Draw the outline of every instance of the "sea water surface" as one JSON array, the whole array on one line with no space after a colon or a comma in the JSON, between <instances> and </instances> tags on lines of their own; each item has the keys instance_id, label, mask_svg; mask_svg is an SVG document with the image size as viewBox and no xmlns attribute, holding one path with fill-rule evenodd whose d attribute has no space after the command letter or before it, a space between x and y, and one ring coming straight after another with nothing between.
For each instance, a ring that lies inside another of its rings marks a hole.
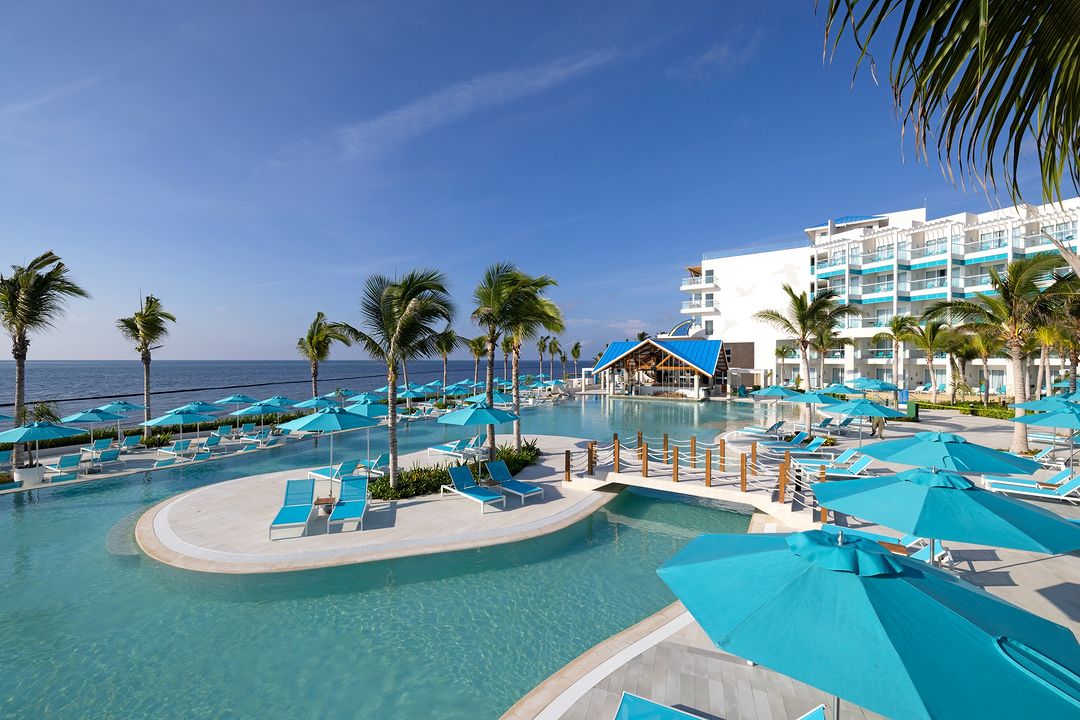
<instances>
[{"instance_id":1,"label":"sea water surface","mask_svg":"<svg viewBox=\"0 0 1080 720\"><path fill-rule=\"evenodd\" d=\"M4 682L0 694L0 717L71 717L288 718L331 716L367 718L495 718L540 681L585 650L667 605L674 599L654 570L701 532L745 532L749 517L676 496L626 491L601 510L563 530L536 539L475 550L298 573L238 576L207 575L171 569L139 554L131 538L134 519L163 498L205 484L259 472L311 466L326 459L327 448L303 443L262 453L130 477L0 497L0 645L3 649ZM590 398L523 412L525 432L602 438L615 431L709 436L733 424L762 420L761 409L747 405L663 403ZM402 430L402 452L415 450L469 430L420 421ZM340 437L335 453L364 453L365 432ZM376 452L386 439L381 429L371 436Z\"/></svg>"}]
</instances>

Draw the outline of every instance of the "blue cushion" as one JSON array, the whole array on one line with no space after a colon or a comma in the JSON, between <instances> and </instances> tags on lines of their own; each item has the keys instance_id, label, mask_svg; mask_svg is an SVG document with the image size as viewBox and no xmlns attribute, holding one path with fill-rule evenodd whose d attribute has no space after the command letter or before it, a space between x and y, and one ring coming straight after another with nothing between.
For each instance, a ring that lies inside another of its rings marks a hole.
<instances>
[{"instance_id":1,"label":"blue cushion","mask_svg":"<svg viewBox=\"0 0 1080 720\"><path fill-rule=\"evenodd\" d=\"M271 526L285 525L306 524L311 511L311 505L304 506L295 505L291 506L284 506L279 511L272 522Z\"/></svg>"},{"instance_id":2,"label":"blue cushion","mask_svg":"<svg viewBox=\"0 0 1080 720\"><path fill-rule=\"evenodd\" d=\"M367 502L366 500L355 500L351 501L341 501L335 507L328 521L333 522L347 520L355 520L360 518L364 513Z\"/></svg>"},{"instance_id":3,"label":"blue cushion","mask_svg":"<svg viewBox=\"0 0 1080 720\"><path fill-rule=\"evenodd\" d=\"M542 488L538 486L514 480L508 480L501 483L502 487L513 492L525 495L530 495L538 493L542 493Z\"/></svg>"},{"instance_id":4,"label":"blue cushion","mask_svg":"<svg viewBox=\"0 0 1080 720\"><path fill-rule=\"evenodd\" d=\"M482 488L477 486L473 486L465 489L458 489L462 493L483 502L488 502L501 499L502 495L486 488Z\"/></svg>"}]
</instances>

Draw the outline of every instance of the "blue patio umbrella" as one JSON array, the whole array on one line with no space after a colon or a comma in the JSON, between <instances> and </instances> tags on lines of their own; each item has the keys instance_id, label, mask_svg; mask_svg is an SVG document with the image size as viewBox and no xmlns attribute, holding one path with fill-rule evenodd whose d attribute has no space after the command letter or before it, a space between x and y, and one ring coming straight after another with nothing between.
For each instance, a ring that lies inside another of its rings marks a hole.
<instances>
[{"instance_id":1,"label":"blue patio umbrella","mask_svg":"<svg viewBox=\"0 0 1080 720\"><path fill-rule=\"evenodd\" d=\"M40 421L19 426L6 431L0 432L0 443L6 443L17 444L33 442L35 446L34 453L31 457L31 465L35 463L34 458L37 454L39 441L74 437L83 434L83 430L53 423L46 421Z\"/></svg>"},{"instance_id":2,"label":"blue patio umbrella","mask_svg":"<svg viewBox=\"0 0 1080 720\"><path fill-rule=\"evenodd\" d=\"M11 416L8 416L3 414L0 414L0 422L1 422L7 421L15 419Z\"/></svg>"},{"instance_id":3,"label":"blue patio umbrella","mask_svg":"<svg viewBox=\"0 0 1080 720\"><path fill-rule=\"evenodd\" d=\"M866 393L862 389L851 387L842 384L834 383L819 389L817 393L839 395L862 395Z\"/></svg>"},{"instance_id":4,"label":"blue patio umbrella","mask_svg":"<svg viewBox=\"0 0 1080 720\"><path fill-rule=\"evenodd\" d=\"M397 395L398 398L407 399L417 399L424 398L428 395L422 391L410 389L402 392Z\"/></svg>"},{"instance_id":5,"label":"blue patio umbrella","mask_svg":"<svg viewBox=\"0 0 1080 720\"><path fill-rule=\"evenodd\" d=\"M183 440L183 425L193 423L197 424L197 433L202 422L210 422L215 419L211 416L201 413L185 410L181 408L169 412L163 415L140 424L148 427L169 426L180 425L180 439Z\"/></svg>"},{"instance_id":6,"label":"blue patio umbrella","mask_svg":"<svg viewBox=\"0 0 1080 720\"><path fill-rule=\"evenodd\" d=\"M351 398L361 393L347 388L338 388L328 393L325 393L322 397L330 399L335 399L339 397Z\"/></svg>"},{"instance_id":7,"label":"blue patio umbrella","mask_svg":"<svg viewBox=\"0 0 1080 720\"><path fill-rule=\"evenodd\" d=\"M87 424L89 427L90 442L93 443L93 428L95 424L103 422L119 422L125 419L123 415L111 412L104 411L99 408L90 408L59 419L61 423L72 424Z\"/></svg>"},{"instance_id":8,"label":"blue patio umbrella","mask_svg":"<svg viewBox=\"0 0 1080 720\"><path fill-rule=\"evenodd\" d=\"M352 397L351 400L356 403L362 403L385 402L387 396L365 391L364 393L360 393Z\"/></svg>"},{"instance_id":9,"label":"blue patio umbrella","mask_svg":"<svg viewBox=\"0 0 1080 720\"><path fill-rule=\"evenodd\" d=\"M967 473L1029 474L1035 472L1041 467L1037 462L973 443L956 434L941 432L919 432L912 436L899 439L877 442L862 449L862 454L887 462L916 466L921 466Z\"/></svg>"},{"instance_id":10,"label":"blue patio umbrella","mask_svg":"<svg viewBox=\"0 0 1080 720\"><path fill-rule=\"evenodd\" d=\"M1070 382L1067 378L1056 382L1052 384L1052 387L1059 388L1070 388Z\"/></svg>"},{"instance_id":11,"label":"blue patio umbrella","mask_svg":"<svg viewBox=\"0 0 1080 720\"><path fill-rule=\"evenodd\" d=\"M218 405L204 402L202 401L195 401L173 409L178 410L200 413L207 413L218 412L224 409Z\"/></svg>"},{"instance_id":12,"label":"blue patio umbrella","mask_svg":"<svg viewBox=\"0 0 1080 720\"><path fill-rule=\"evenodd\" d=\"M234 405L237 412L240 408L240 405L254 403L258 402L258 400L247 395L237 393L215 401L216 404L229 405ZM239 417L237 420L237 428L239 428ZM237 413L232 413L230 414L234 415Z\"/></svg>"},{"instance_id":13,"label":"blue patio umbrella","mask_svg":"<svg viewBox=\"0 0 1080 720\"><path fill-rule=\"evenodd\" d=\"M793 390L779 385L771 385L749 393L754 397L777 398L784 398L802 394L798 391Z\"/></svg>"},{"instance_id":14,"label":"blue patio umbrella","mask_svg":"<svg viewBox=\"0 0 1080 720\"><path fill-rule=\"evenodd\" d=\"M325 396L321 396L319 397L314 397L304 401L294 404L292 407L304 409L323 409L333 407L338 407L340 404Z\"/></svg>"},{"instance_id":15,"label":"blue patio umbrella","mask_svg":"<svg viewBox=\"0 0 1080 720\"><path fill-rule=\"evenodd\" d=\"M1075 401L1070 400L1064 395L1054 396L1018 403L1009 404L1009 407L1038 411L1046 411L1059 410L1070 406L1076 404Z\"/></svg>"},{"instance_id":16,"label":"blue patio umbrella","mask_svg":"<svg viewBox=\"0 0 1080 720\"><path fill-rule=\"evenodd\" d=\"M122 400L116 400L97 407L97 409L107 412L119 414L123 414L146 409L144 405L137 404Z\"/></svg>"},{"instance_id":17,"label":"blue patio umbrella","mask_svg":"<svg viewBox=\"0 0 1080 720\"><path fill-rule=\"evenodd\" d=\"M295 405L296 401L280 395L276 395L261 401L263 403L276 406L279 408L287 408Z\"/></svg>"},{"instance_id":18,"label":"blue patio umbrella","mask_svg":"<svg viewBox=\"0 0 1080 720\"><path fill-rule=\"evenodd\" d=\"M277 425L278 428L299 432L317 432L329 434L330 438L330 458L329 465L333 467L333 454L334 434L338 432L372 427L379 424L375 421L350 412L340 407L331 407L318 410L311 414ZM333 486L331 482L331 498Z\"/></svg>"},{"instance_id":19,"label":"blue patio umbrella","mask_svg":"<svg viewBox=\"0 0 1080 720\"><path fill-rule=\"evenodd\" d=\"M388 407L385 403L361 402L344 408L349 412L365 417L370 418L382 417L388 415Z\"/></svg>"},{"instance_id":20,"label":"blue patio umbrella","mask_svg":"<svg viewBox=\"0 0 1080 720\"><path fill-rule=\"evenodd\" d=\"M1074 430L1080 429L1080 404L1064 400L1059 400L1043 413L1025 415L1021 417L1010 419L1014 422L1028 425L1053 428L1055 431L1059 428ZM1072 467L1074 448L1074 436L1070 433L1069 440L1069 466ZM1054 443L1056 447L1056 433Z\"/></svg>"},{"instance_id":21,"label":"blue patio umbrella","mask_svg":"<svg viewBox=\"0 0 1080 720\"><path fill-rule=\"evenodd\" d=\"M905 414L874 402L864 398L825 406L821 411L832 414L839 414L851 417L870 417L893 418L905 417ZM862 425L859 424L859 446L862 447Z\"/></svg>"},{"instance_id":22,"label":"blue patio umbrella","mask_svg":"<svg viewBox=\"0 0 1080 720\"><path fill-rule=\"evenodd\" d=\"M507 404L512 403L513 399L512 396L497 392L493 392L492 403L496 405L501 404ZM464 399L464 402L471 403L487 402L486 393L479 393Z\"/></svg>"},{"instance_id":23,"label":"blue patio umbrella","mask_svg":"<svg viewBox=\"0 0 1080 720\"><path fill-rule=\"evenodd\" d=\"M265 415L278 413L283 409L275 404L271 404L264 401L259 401L245 408L230 413L231 416L244 417L259 415L261 428L263 424L263 419Z\"/></svg>"},{"instance_id":24,"label":"blue patio umbrella","mask_svg":"<svg viewBox=\"0 0 1080 720\"><path fill-rule=\"evenodd\" d=\"M1080 526L1036 505L982 489L961 475L953 472L916 468L892 475L837 482L812 483L812 488L819 503L824 507L907 533L934 540L945 540L1053 554L1065 553L1080 549Z\"/></svg>"},{"instance_id":25,"label":"blue patio umbrella","mask_svg":"<svg viewBox=\"0 0 1080 720\"><path fill-rule=\"evenodd\" d=\"M491 407L485 402L480 402L465 408L448 413L438 418L437 423L461 426L486 426L507 423L518 419L518 415L511 412Z\"/></svg>"},{"instance_id":26,"label":"blue patio umbrella","mask_svg":"<svg viewBox=\"0 0 1080 720\"><path fill-rule=\"evenodd\" d=\"M831 395L810 391L812 392L800 393L781 399L780 402L787 402L807 405L808 410L807 423L807 429L808 431L814 418L813 409L813 405L834 405L843 402Z\"/></svg>"},{"instance_id":27,"label":"blue patio umbrella","mask_svg":"<svg viewBox=\"0 0 1080 720\"><path fill-rule=\"evenodd\" d=\"M815 530L794 534L700 535L660 568L657 572L718 647L885 716L902 720L938 718L1066 718L1080 713L1080 647L1069 630L1008 603L967 582L916 560L893 555L876 543Z\"/></svg>"},{"instance_id":28,"label":"blue patio umbrella","mask_svg":"<svg viewBox=\"0 0 1080 720\"><path fill-rule=\"evenodd\" d=\"M456 397L468 395L472 392L472 388L467 388L460 386L455 387L451 387L446 390L444 394L448 396Z\"/></svg>"},{"instance_id":29,"label":"blue patio umbrella","mask_svg":"<svg viewBox=\"0 0 1080 720\"><path fill-rule=\"evenodd\" d=\"M382 393L387 393L389 389L389 385L385 385L377 389L373 392Z\"/></svg>"},{"instance_id":30,"label":"blue patio umbrella","mask_svg":"<svg viewBox=\"0 0 1080 720\"><path fill-rule=\"evenodd\" d=\"M550 377L542 372L534 376L535 377L542 380L547 378Z\"/></svg>"}]
</instances>

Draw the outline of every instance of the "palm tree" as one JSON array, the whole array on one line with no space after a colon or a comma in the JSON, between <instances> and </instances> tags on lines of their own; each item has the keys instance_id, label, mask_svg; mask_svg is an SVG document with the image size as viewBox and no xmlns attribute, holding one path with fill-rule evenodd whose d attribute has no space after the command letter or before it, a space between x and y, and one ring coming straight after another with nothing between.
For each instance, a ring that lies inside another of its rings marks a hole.
<instances>
[{"instance_id":1,"label":"palm tree","mask_svg":"<svg viewBox=\"0 0 1080 720\"><path fill-rule=\"evenodd\" d=\"M641 331L636 334L636 339L638 342L642 342L650 337L649 333L645 331Z\"/></svg>"},{"instance_id":2,"label":"palm tree","mask_svg":"<svg viewBox=\"0 0 1080 720\"><path fill-rule=\"evenodd\" d=\"M845 32L850 31L859 50L855 71L867 57L875 64L870 47L879 31L895 36L883 40L891 50L890 79L894 101L905 131L914 131L917 152L924 153L934 137L942 164L951 171L955 163L961 176L969 173L979 184L995 185L995 176L1001 172L1014 198L1021 197L1018 177L1023 147L1036 146L1041 169L1042 197L1061 199L1062 177L1069 177L1074 187L1080 187L1080 92L1080 64L1076 63L1076 28L1080 26L1080 5L1073 3L1019 3L978 0L830 0L825 5L825 46L835 51ZM1070 265L1080 275L1080 263ZM888 16L898 22L881 22Z\"/></svg>"},{"instance_id":3,"label":"palm tree","mask_svg":"<svg viewBox=\"0 0 1080 720\"><path fill-rule=\"evenodd\" d=\"M992 326L998 329L1009 353L1013 374L1015 404L1027 401L1027 385L1024 379L1024 345L1036 326L1049 315L1056 301L1064 297L1067 291L1073 288L1074 281L1054 278L1053 284L1044 291L1040 286L1063 263L1059 255L1047 253L1040 254L1012 261L1007 267L1004 276L991 267L989 274L993 294L979 293L976 299L962 299L936 302L927 309L927 317L950 317L966 326ZM1022 423L1015 423L1011 451L1015 453L1028 451L1027 426ZM1015 417L1021 417L1025 412L1017 407Z\"/></svg>"},{"instance_id":4,"label":"palm tree","mask_svg":"<svg viewBox=\"0 0 1080 720\"><path fill-rule=\"evenodd\" d=\"M819 290L811 300L805 290L798 294L788 283L781 286L790 300L786 312L774 309L768 309L755 313L754 318L768 324L793 337L799 350L800 374L806 379L809 387L809 350L818 331L821 327L835 328L844 318L860 316L858 309L850 305L837 303L838 294L830 289Z\"/></svg>"},{"instance_id":5,"label":"palm tree","mask_svg":"<svg viewBox=\"0 0 1080 720\"><path fill-rule=\"evenodd\" d=\"M823 388L827 383L825 379L825 361L827 353L837 344L844 345L852 344L851 340L839 336L835 329L835 324L827 320L823 324L815 329L812 339L812 349L818 353L818 385Z\"/></svg>"},{"instance_id":6,"label":"palm tree","mask_svg":"<svg viewBox=\"0 0 1080 720\"><path fill-rule=\"evenodd\" d=\"M923 352L931 383L931 403L937 403L938 391L939 384L936 380L934 359L936 355L947 352L949 348L949 341L951 329L945 323L931 319L921 326L917 325L900 337L901 341L910 343L917 349Z\"/></svg>"},{"instance_id":7,"label":"palm tree","mask_svg":"<svg viewBox=\"0 0 1080 720\"><path fill-rule=\"evenodd\" d=\"M560 353L561 372L561 376L564 380L566 377L566 370L565 366L567 362L568 358L565 353Z\"/></svg>"},{"instance_id":8,"label":"palm tree","mask_svg":"<svg viewBox=\"0 0 1080 720\"><path fill-rule=\"evenodd\" d=\"M513 339L508 335L504 334L500 343L500 349L503 355L503 363L504 367L503 376L505 380L508 377L509 371L509 357L513 350Z\"/></svg>"},{"instance_id":9,"label":"palm tree","mask_svg":"<svg viewBox=\"0 0 1080 720\"><path fill-rule=\"evenodd\" d=\"M152 295L147 295L139 308L132 316L121 318L116 321L117 328L124 338L134 343L143 365L144 403L144 420L149 421L151 417L151 352L161 347L161 343L170 331L167 323L176 321L175 316L165 310L160 300ZM147 425L144 429L144 436L149 437L150 429Z\"/></svg>"},{"instance_id":10,"label":"palm tree","mask_svg":"<svg viewBox=\"0 0 1080 720\"><path fill-rule=\"evenodd\" d=\"M553 337L549 342L548 346L549 364L549 373L550 378L554 379L554 364L556 356L560 354L562 350L558 338Z\"/></svg>"},{"instance_id":11,"label":"palm tree","mask_svg":"<svg viewBox=\"0 0 1080 720\"><path fill-rule=\"evenodd\" d=\"M903 387L902 370L903 366L901 352L902 337L912 331L919 324L913 316L905 314L892 316L885 328L874 335L871 339L874 343L885 341L891 342L892 348L893 370L893 384Z\"/></svg>"},{"instance_id":12,"label":"palm tree","mask_svg":"<svg viewBox=\"0 0 1080 720\"><path fill-rule=\"evenodd\" d=\"M776 376L778 381L782 380L782 365L785 360L795 355L794 349L790 345L782 344L775 348L774 355L777 361L777 367Z\"/></svg>"},{"instance_id":13,"label":"palm tree","mask_svg":"<svg viewBox=\"0 0 1080 720\"><path fill-rule=\"evenodd\" d=\"M574 374L576 378L578 375L578 369L579 362L582 352L582 346L580 341L576 341L572 346L570 350L570 354L574 364Z\"/></svg>"},{"instance_id":14,"label":"palm tree","mask_svg":"<svg viewBox=\"0 0 1080 720\"><path fill-rule=\"evenodd\" d=\"M551 338L550 336L545 335L537 338L536 345L539 356L539 367L538 374L542 374L543 370L543 359L548 347L548 343Z\"/></svg>"},{"instance_id":15,"label":"palm tree","mask_svg":"<svg viewBox=\"0 0 1080 720\"><path fill-rule=\"evenodd\" d=\"M398 476L397 416L396 410L398 370L407 359L436 355L438 338L443 333L437 328L453 321L454 308L448 293L445 274L433 269L413 270L397 279L375 274L366 281L361 299L361 328L343 325L353 341L361 344L371 357L384 361L387 368L388 435L389 453L389 483L396 488Z\"/></svg>"},{"instance_id":16,"label":"palm tree","mask_svg":"<svg viewBox=\"0 0 1080 720\"><path fill-rule=\"evenodd\" d=\"M318 311L304 336L298 339L296 346L298 353L310 363L312 398L319 396L318 386L319 364L329 359L331 347L334 342L339 342L347 346L352 345L352 340L349 334L340 323L328 322L325 315L322 311Z\"/></svg>"},{"instance_id":17,"label":"palm tree","mask_svg":"<svg viewBox=\"0 0 1080 720\"><path fill-rule=\"evenodd\" d=\"M990 379L989 358L998 356L1004 351L1004 343L1001 337L1000 329L992 326L974 326L968 334L968 341L977 358L981 361L983 368L984 381L982 391L982 401L984 405L989 405Z\"/></svg>"},{"instance_id":18,"label":"palm tree","mask_svg":"<svg viewBox=\"0 0 1080 720\"><path fill-rule=\"evenodd\" d=\"M486 353L487 339L482 336L465 340L465 345L468 350L474 359L474 383L478 382L480 362Z\"/></svg>"},{"instance_id":19,"label":"palm tree","mask_svg":"<svg viewBox=\"0 0 1080 720\"><path fill-rule=\"evenodd\" d=\"M436 350L442 361L442 389L444 394L448 377L447 373L448 367L448 356L456 350L462 343L463 340L452 328L448 327L438 335L435 342Z\"/></svg>"},{"instance_id":20,"label":"palm tree","mask_svg":"<svg viewBox=\"0 0 1080 720\"><path fill-rule=\"evenodd\" d=\"M528 301L521 306L521 311L517 313L512 323L506 330L513 339L513 346L511 371L513 406L513 413L520 416L520 395L521 391L520 368L521 351L525 342L537 337L541 330L552 332L563 332L565 328L561 311L555 303L545 296L546 287L533 287L529 293ZM520 420L514 420L515 448L521 449L521 429ZM547 335L537 341L537 349L546 348Z\"/></svg>"},{"instance_id":21,"label":"palm tree","mask_svg":"<svg viewBox=\"0 0 1080 720\"><path fill-rule=\"evenodd\" d=\"M89 294L71 279L67 266L50 250L33 259L27 266L11 266L11 275L0 274L0 321L12 340L12 355L15 361L15 421L22 423L25 419L25 364L28 354L31 333L48 329L65 314L67 301L74 297L90 298ZM21 448L16 446L14 464L20 465Z\"/></svg>"},{"instance_id":22,"label":"palm tree","mask_svg":"<svg viewBox=\"0 0 1080 720\"><path fill-rule=\"evenodd\" d=\"M956 330L951 330L947 339L948 353L948 358L952 371L952 376L950 404L957 405L957 395L961 385L966 385L966 374L968 363L978 357L978 350L972 342L970 334Z\"/></svg>"},{"instance_id":23,"label":"palm tree","mask_svg":"<svg viewBox=\"0 0 1080 720\"><path fill-rule=\"evenodd\" d=\"M1036 399L1044 393L1046 397L1052 395L1051 385L1053 381L1049 366L1049 357L1050 349L1058 344L1062 332L1060 327L1052 322L1048 321L1042 323L1035 328L1032 337L1039 347L1039 363L1035 388Z\"/></svg>"}]
</instances>

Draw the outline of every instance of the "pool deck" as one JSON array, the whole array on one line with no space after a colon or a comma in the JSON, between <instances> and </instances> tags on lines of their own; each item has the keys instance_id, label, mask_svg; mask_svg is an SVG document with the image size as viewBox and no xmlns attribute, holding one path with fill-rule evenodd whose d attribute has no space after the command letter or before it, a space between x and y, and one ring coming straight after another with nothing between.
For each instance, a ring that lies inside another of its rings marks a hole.
<instances>
[{"instance_id":1,"label":"pool deck","mask_svg":"<svg viewBox=\"0 0 1080 720\"><path fill-rule=\"evenodd\" d=\"M603 506L615 493L596 491L594 482L563 482L564 450L581 453L587 441L572 438L527 435L538 441L544 453L540 462L523 470L517 478L544 487L543 500L531 499L522 504L516 496L508 496L503 507L486 507L451 493L392 501L372 500L367 510L362 531L352 531L353 523L328 534L324 515L312 518L303 537L295 530L276 531L274 541L268 538L268 525L280 507L286 480L306 477L307 468L250 476L199 488L163 501L146 512L136 524L136 541L147 555L166 564L190 570L218 573L260 573L303 570L486 546L531 538L566 527ZM401 456L401 468L447 462L447 457L422 452ZM329 493L329 481L316 482L316 496ZM510 441L509 436L499 436L499 443Z\"/></svg>"}]
</instances>

